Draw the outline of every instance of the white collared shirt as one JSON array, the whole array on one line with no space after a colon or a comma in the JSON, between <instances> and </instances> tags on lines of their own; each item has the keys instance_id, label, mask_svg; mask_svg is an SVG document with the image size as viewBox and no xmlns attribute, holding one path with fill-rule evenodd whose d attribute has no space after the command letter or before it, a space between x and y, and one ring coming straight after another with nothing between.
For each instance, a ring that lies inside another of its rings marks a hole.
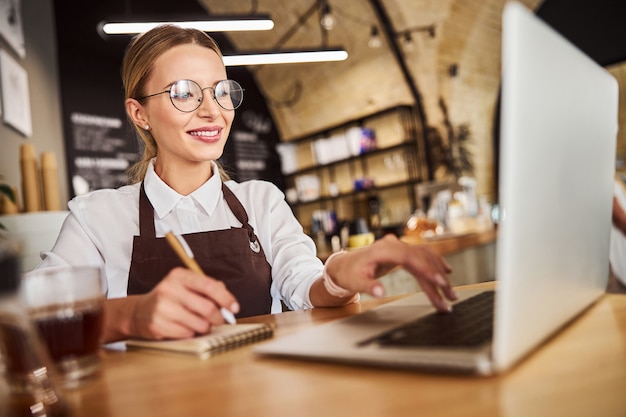
<instances>
[{"instance_id":1,"label":"white collared shirt","mask_svg":"<svg viewBox=\"0 0 626 417\"><path fill-rule=\"evenodd\" d=\"M62 227L58 238L52 250L42 252L42 261L37 268L64 265L95 265L101 267L107 281L109 298L126 297L132 250L133 236L139 235L139 183L115 189L97 190L74 198L68 204L70 212ZM253 180L240 183L229 181L225 182L245 208L251 225L259 239L272 270L271 294L272 298L272 313L281 312L281 299L290 309L303 309L312 307L309 297L309 290L313 282L322 275L323 264L316 256L315 246L311 238L305 233L286 202L283 193L273 184L267 181ZM158 238L164 235L163 221L177 234L218 230L242 226L230 209L223 196L220 177L216 174L194 192L186 196L180 195L159 178L150 163L144 181L146 194L154 208L156 233ZM215 164L212 172L218 173Z\"/></svg>"}]
</instances>

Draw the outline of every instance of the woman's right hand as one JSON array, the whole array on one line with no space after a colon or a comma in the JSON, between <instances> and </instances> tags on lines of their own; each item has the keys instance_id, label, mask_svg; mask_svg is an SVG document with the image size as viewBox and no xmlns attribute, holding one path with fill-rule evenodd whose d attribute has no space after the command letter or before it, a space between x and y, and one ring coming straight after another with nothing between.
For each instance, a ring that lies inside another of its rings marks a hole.
<instances>
[{"instance_id":1,"label":"woman's right hand","mask_svg":"<svg viewBox=\"0 0 626 417\"><path fill-rule=\"evenodd\" d=\"M212 325L223 325L225 321L220 311L222 306L235 314L239 312L239 305L236 299L226 288L223 282L181 267L171 270L161 282L147 294L131 296L120 299L108 300L107 306L105 332L105 341L119 338L121 332L125 337L136 337L148 339L176 339L192 337L197 334L202 334L210 332ZM116 331L106 327L121 325L125 329Z\"/></svg>"}]
</instances>

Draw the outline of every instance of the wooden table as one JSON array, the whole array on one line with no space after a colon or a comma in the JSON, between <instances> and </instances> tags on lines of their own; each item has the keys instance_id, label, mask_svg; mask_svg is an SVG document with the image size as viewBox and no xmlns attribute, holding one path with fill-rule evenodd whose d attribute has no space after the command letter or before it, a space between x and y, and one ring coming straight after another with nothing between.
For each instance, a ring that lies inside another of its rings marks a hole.
<instances>
[{"instance_id":1,"label":"wooden table","mask_svg":"<svg viewBox=\"0 0 626 417\"><path fill-rule=\"evenodd\" d=\"M96 380L66 394L77 416L145 417L238 416L310 416L314 417L339 416L512 416L516 417L559 416L626 416L626 294L607 294L577 321L567 327L546 345L506 374L496 377L474 377L425 373L260 357L246 347L205 360L180 355L132 351L126 352L103 350L103 374ZM249 318L240 322L270 321L277 325L276 337L333 319L351 315L396 298L371 300L341 308L316 309ZM484 282L458 289L492 285Z\"/></svg>"}]
</instances>

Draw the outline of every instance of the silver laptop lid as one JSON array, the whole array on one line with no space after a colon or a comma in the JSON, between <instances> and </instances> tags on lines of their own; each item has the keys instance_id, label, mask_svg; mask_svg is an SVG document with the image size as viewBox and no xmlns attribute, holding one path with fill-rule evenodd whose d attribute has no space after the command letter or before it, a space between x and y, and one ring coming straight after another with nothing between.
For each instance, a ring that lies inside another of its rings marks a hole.
<instances>
[{"instance_id":1,"label":"silver laptop lid","mask_svg":"<svg viewBox=\"0 0 626 417\"><path fill-rule=\"evenodd\" d=\"M505 6L503 17L500 181L499 188L501 219L497 244L496 278L499 282L495 316L494 361L497 369L506 369L604 293L608 277L609 242L618 113L618 84L612 76L520 4L511 2Z\"/></svg>"}]
</instances>

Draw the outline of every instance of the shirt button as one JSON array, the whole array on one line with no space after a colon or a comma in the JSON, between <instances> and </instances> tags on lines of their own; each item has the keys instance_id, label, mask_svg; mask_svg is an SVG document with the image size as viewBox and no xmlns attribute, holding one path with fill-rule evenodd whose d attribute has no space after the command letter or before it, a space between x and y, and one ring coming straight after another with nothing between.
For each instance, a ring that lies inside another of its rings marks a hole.
<instances>
[{"instance_id":1,"label":"shirt button","mask_svg":"<svg viewBox=\"0 0 626 417\"><path fill-rule=\"evenodd\" d=\"M191 197L187 196L185 196L180 200L179 207L185 209L193 209L194 207L194 203Z\"/></svg>"}]
</instances>

